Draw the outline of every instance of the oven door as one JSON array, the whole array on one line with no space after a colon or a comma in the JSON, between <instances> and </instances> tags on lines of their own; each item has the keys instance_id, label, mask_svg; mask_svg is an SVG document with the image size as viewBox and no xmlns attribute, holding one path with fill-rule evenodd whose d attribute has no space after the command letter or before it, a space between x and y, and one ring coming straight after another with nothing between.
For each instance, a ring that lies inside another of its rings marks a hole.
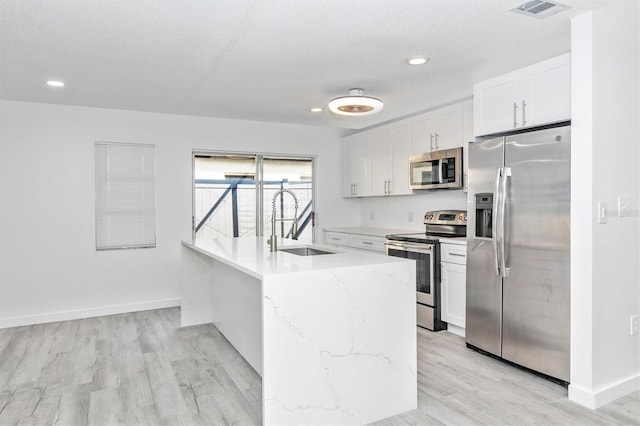
<instances>
[{"instance_id":1,"label":"oven door","mask_svg":"<svg viewBox=\"0 0 640 426\"><path fill-rule=\"evenodd\" d=\"M420 244L403 242L388 240L386 243L386 249L387 255L401 258L412 259L416 261L416 279L417 303L428 305L435 308L434 297L434 293L435 281L434 276L435 248L435 244Z\"/></svg>"}]
</instances>

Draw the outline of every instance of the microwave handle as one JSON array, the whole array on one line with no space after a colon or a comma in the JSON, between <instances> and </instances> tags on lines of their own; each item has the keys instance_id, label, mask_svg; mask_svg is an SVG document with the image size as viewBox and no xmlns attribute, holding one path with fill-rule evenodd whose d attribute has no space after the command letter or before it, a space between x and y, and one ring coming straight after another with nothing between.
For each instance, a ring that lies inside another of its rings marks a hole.
<instances>
[{"instance_id":1,"label":"microwave handle","mask_svg":"<svg viewBox=\"0 0 640 426\"><path fill-rule=\"evenodd\" d=\"M440 163L439 183L442 184L444 183L444 178L446 173L447 167L447 160L445 159L441 159L439 163Z\"/></svg>"}]
</instances>

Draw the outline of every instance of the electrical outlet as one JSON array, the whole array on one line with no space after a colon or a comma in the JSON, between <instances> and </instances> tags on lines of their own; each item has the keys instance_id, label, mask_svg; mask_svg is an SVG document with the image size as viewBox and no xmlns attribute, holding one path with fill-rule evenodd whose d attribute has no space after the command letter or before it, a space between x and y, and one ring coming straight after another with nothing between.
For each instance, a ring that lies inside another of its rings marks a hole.
<instances>
[{"instance_id":1,"label":"electrical outlet","mask_svg":"<svg viewBox=\"0 0 640 426\"><path fill-rule=\"evenodd\" d=\"M411 223L412 223L414 219L413 214L413 212L409 212L408 215L408 222Z\"/></svg>"},{"instance_id":2,"label":"electrical outlet","mask_svg":"<svg viewBox=\"0 0 640 426\"><path fill-rule=\"evenodd\" d=\"M375 217L373 209L371 212L370 210L370 219L372 222L375 218Z\"/></svg>"},{"instance_id":3,"label":"electrical outlet","mask_svg":"<svg viewBox=\"0 0 640 426\"><path fill-rule=\"evenodd\" d=\"M631 208L630 204L631 204L630 196L626 195L621 195L619 196L618 197L618 216L621 217L626 217L631 215Z\"/></svg>"},{"instance_id":4,"label":"electrical outlet","mask_svg":"<svg viewBox=\"0 0 640 426\"><path fill-rule=\"evenodd\" d=\"M630 318L630 335L636 335L639 333L640 323L639 315L632 315Z\"/></svg>"}]
</instances>

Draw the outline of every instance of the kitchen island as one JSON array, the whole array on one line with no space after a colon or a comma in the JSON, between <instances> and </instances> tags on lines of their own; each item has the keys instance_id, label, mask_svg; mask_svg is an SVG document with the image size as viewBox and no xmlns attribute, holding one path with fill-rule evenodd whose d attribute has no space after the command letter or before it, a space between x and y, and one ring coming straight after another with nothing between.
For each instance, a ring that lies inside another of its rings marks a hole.
<instances>
[{"instance_id":1,"label":"kitchen island","mask_svg":"<svg viewBox=\"0 0 640 426\"><path fill-rule=\"evenodd\" d=\"M198 243L182 242L182 326L213 323L247 361L262 376L262 411L264 424L365 424L417 408L415 263L411 260L313 245L332 253L309 256L302 256L282 251L271 253L263 238L250 237L213 240ZM296 242L284 239L279 249L304 246Z\"/></svg>"}]
</instances>

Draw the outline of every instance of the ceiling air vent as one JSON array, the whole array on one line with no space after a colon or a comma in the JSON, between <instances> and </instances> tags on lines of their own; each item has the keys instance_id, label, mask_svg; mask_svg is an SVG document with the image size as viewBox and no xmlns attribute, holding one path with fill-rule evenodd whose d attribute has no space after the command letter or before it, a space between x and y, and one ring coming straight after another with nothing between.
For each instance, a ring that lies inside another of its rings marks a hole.
<instances>
[{"instance_id":1,"label":"ceiling air vent","mask_svg":"<svg viewBox=\"0 0 640 426\"><path fill-rule=\"evenodd\" d=\"M548 18L546 17L562 12L570 7L556 2L540 0L531 0L523 3L510 10L510 11L528 16L535 17L541 19Z\"/></svg>"}]
</instances>

